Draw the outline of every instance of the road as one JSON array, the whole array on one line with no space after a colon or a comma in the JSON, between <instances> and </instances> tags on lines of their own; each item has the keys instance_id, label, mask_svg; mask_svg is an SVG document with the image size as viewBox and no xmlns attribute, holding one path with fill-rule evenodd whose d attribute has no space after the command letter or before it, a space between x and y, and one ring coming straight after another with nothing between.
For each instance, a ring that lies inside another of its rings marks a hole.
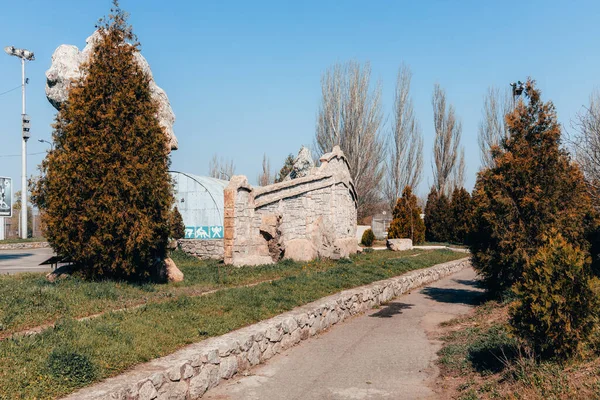
<instances>
[{"instance_id":1,"label":"road","mask_svg":"<svg viewBox=\"0 0 600 400\"><path fill-rule=\"evenodd\" d=\"M47 265L40 266L39 264L46 260L54 255L52 248L40 248L38 249L3 250L0 250L0 274L13 274L23 272L48 272L52 269Z\"/></svg>"},{"instance_id":2,"label":"road","mask_svg":"<svg viewBox=\"0 0 600 400\"><path fill-rule=\"evenodd\" d=\"M442 343L427 338L438 329L439 324L469 311L481 299L481 290L476 287L476 275L472 269L466 269L421 289L400 297L387 305L333 327L330 331L311 339L272 358L268 362L253 369L248 376L235 378L207 392L203 398L218 400L231 399L260 400L279 399L435 399L436 395L432 387L439 372L434 362Z\"/></svg>"}]
</instances>

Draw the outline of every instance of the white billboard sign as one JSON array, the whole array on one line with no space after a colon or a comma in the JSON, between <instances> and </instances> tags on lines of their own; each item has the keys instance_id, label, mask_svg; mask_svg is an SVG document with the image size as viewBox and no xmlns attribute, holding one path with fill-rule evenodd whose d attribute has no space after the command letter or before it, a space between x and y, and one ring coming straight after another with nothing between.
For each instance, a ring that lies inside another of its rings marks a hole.
<instances>
[{"instance_id":1,"label":"white billboard sign","mask_svg":"<svg viewBox=\"0 0 600 400\"><path fill-rule=\"evenodd\" d=\"M4 177L0 177L0 217L12 217L12 203L13 197L12 182L12 178Z\"/></svg>"}]
</instances>

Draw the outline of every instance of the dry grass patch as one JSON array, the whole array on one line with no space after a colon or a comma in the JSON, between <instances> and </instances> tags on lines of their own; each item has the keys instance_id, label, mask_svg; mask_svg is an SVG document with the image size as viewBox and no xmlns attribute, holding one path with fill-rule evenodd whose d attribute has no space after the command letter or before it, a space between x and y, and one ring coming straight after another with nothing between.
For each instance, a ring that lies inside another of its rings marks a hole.
<instances>
[{"instance_id":1,"label":"dry grass patch","mask_svg":"<svg viewBox=\"0 0 600 400\"><path fill-rule=\"evenodd\" d=\"M494 301L490 301L476 308L471 314L443 323L439 338L445 342L439 353L440 376L437 383L441 399L473 400L478 399L570 399L600 399L600 360L591 348L587 359L575 361L565 365L549 361L539 362L518 345L508 328L508 305Z\"/></svg>"}]
</instances>

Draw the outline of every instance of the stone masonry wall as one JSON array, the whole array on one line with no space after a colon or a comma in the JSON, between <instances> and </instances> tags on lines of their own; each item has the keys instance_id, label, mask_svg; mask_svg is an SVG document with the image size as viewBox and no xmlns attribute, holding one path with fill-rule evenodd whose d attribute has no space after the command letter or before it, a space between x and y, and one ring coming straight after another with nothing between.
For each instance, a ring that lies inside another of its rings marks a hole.
<instances>
[{"instance_id":1,"label":"stone masonry wall","mask_svg":"<svg viewBox=\"0 0 600 400\"><path fill-rule=\"evenodd\" d=\"M203 260L213 259L216 260L222 260L224 255L224 241L221 239L202 240L194 239L178 239L178 245L180 246L181 250L188 254L199 258Z\"/></svg>"},{"instance_id":2,"label":"stone masonry wall","mask_svg":"<svg viewBox=\"0 0 600 400\"><path fill-rule=\"evenodd\" d=\"M263 187L252 188L245 176L234 176L224 192L224 259L226 264L243 265L253 265L273 263L283 258L299 260L310 260L318 257L327 258L336 258L345 257L358 251L355 237L357 218L357 198L346 158L337 145L333 151L321 156L321 167L312 169L306 176Z\"/></svg>"},{"instance_id":3,"label":"stone masonry wall","mask_svg":"<svg viewBox=\"0 0 600 400\"><path fill-rule=\"evenodd\" d=\"M470 266L469 257L424 269L413 271L400 276L341 292L256 324L187 347L171 355L138 366L128 372L72 394L66 400L105 400L200 399L207 390L232 377L266 361L278 353L324 331L351 316L359 314L418 287L432 282Z\"/></svg>"},{"instance_id":4,"label":"stone masonry wall","mask_svg":"<svg viewBox=\"0 0 600 400\"><path fill-rule=\"evenodd\" d=\"M22 242L22 243L0 244L0 250L13 250L30 249L45 248L49 248L50 246L48 242Z\"/></svg>"}]
</instances>

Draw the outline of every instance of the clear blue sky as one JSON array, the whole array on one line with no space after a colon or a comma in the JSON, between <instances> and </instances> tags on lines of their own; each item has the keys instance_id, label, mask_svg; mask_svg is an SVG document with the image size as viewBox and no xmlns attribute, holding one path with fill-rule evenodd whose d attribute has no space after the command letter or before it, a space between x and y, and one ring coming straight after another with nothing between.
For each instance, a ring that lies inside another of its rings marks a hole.
<instances>
[{"instance_id":1,"label":"clear blue sky","mask_svg":"<svg viewBox=\"0 0 600 400\"><path fill-rule=\"evenodd\" d=\"M166 90L177 118L175 129L181 149L172 154L172 169L206 175L211 154L235 159L236 174L245 174L255 184L264 152L270 158L273 171L279 169L286 155L312 143L319 100L321 74L336 61L371 61L374 80L382 82L385 115L390 116L397 68L404 61L414 73L412 91L416 113L424 132L425 175L418 193L425 194L432 181L430 164L433 134L431 95L434 83L441 83L463 123L463 144L466 151L467 189L473 186L480 161L476 137L483 97L488 86L507 87L510 82L530 76L536 79L545 99L554 100L561 122L567 126L600 83L600 23L600 2L596 1L374 1L238 1L195 1L121 0L121 6L131 13L131 21L159 86ZM44 97L45 71L49 68L53 51L63 42L83 47L98 18L109 13L110 0L32 0L4 1L0 15L0 46L13 45L35 51L36 61L28 64L28 112L32 119L32 136L28 148L28 174L35 174L47 146L36 139L49 139L55 111ZM5 157L20 154L20 90L0 96L0 176L11 176L20 188L20 157ZM1 53L0 58L0 93L20 85L19 60Z\"/></svg>"}]
</instances>

